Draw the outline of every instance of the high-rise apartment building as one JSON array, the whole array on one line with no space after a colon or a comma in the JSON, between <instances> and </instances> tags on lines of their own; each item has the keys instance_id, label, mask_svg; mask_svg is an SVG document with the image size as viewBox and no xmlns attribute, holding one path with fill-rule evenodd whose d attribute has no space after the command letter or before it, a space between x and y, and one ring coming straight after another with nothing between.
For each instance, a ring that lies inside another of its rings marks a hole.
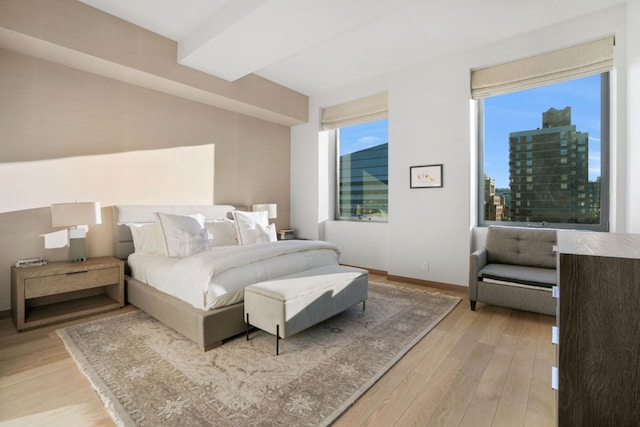
<instances>
[{"instance_id":1,"label":"high-rise apartment building","mask_svg":"<svg viewBox=\"0 0 640 427\"><path fill-rule=\"evenodd\" d=\"M542 127L537 129L509 133L509 171L511 195L509 207L511 221L524 222L571 223L593 223L597 220L593 204L593 190L589 184L588 167L588 133L577 131L576 126L571 124L571 106L562 110L550 109L542 114Z\"/></svg>"},{"instance_id":2,"label":"high-rise apartment building","mask_svg":"<svg viewBox=\"0 0 640 427\"><path fill-rule=\"evenodd\" d=\"M502 221L503 217L503 198L499 195L496 194L495 181L485 174L484 177L484 219L491 221Z\"/></svg>"}]
</instances>

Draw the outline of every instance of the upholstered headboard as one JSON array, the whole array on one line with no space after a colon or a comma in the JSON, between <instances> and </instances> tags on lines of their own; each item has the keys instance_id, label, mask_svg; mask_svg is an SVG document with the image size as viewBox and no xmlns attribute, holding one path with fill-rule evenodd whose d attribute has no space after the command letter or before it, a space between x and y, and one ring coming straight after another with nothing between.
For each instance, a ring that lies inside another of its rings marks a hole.
<instances>
[{"instance_id":1,"label":"upholstered headboard","mask_svg":"<svg viewBox=\"0 0 640 427\"><path fill-rule=\"evenodd\" d=\"M114 256L120 259L126 260L129 255L134 252L133 240L130 229L126 224L135 223L153 223L157 221L155 213L159 212L178 215L189 215L199 213L203 214L206 220L212 220L224 217L236 208L230 205L218 205L168 206L150 205L146 206L140 205L119 205L113 206Z\"/></svg>"}]
</instances>

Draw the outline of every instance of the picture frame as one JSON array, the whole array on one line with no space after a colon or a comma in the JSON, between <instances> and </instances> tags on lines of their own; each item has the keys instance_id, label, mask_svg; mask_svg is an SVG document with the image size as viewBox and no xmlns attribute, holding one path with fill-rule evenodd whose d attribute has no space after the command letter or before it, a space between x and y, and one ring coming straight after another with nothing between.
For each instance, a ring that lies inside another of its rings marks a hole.
<instances>
[{"instance_id":1,"label":"picture frame","mask_svg":"<svg viewBox=\"0 0 640 427\"><path fill-rule=\"evenodd\" d=\"M439 188L443 187L443 164L436 164L432 165L410 166L410 188Z\"/></svg>"}]
</instances>

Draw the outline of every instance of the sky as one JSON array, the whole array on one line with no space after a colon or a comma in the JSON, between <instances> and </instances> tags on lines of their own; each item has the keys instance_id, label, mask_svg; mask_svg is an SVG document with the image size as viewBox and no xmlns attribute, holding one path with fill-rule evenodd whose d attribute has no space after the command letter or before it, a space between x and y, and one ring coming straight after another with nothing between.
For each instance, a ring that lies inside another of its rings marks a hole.
<instances>
[{"instance_id":1,"label":"sky","mask_svg":"<svg viewBox=\"0 0 640 427\"><path fill-rule=\"evenodd\" d=\"M388 141L388 119L384 119L377 121L346 127L340 129L340 156L389 142Z\"/></svg>"},{"instance_id":2,"label":"sky","mask_svg":"<svg viewBox=\"0 0 640 427\"><path fill-rule=\"evenodd\" d=\"M485 148L484 156L485 168L484 173L495 179L495 188L509 188L508 163L508 141L510 132L532 130L542 127L542 113L552 108L559 110L571 105L571 119L577 131L589 133L589 179L593 181L600 175L600 74L583 78L499 96L484 99L485 136L484 134Z\"/></svg>"}]
</instances>

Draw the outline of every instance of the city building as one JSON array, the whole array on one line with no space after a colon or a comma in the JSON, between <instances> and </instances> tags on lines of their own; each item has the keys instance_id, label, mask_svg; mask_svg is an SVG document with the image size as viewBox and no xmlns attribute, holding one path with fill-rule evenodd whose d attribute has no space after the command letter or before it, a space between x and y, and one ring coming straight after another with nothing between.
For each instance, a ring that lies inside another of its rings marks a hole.
<instances>
[{"instance_id":1,"label":"city building","mask_svg":"<svg viewBox=\"0 0 640 427\"><path fill-rule=\"evenodd\" d=\"M562 110L552 108L542 114L542 127L538 129L513 132L509 133L509 172L511 192L510 210L511 220L517 222L563 223L597 223L599 208L589 201L593 199L594 192L589 185L588 168L589 134L578 131L575 125L571 124L571 107L568 106Z\"/></svg>"},{"instance_id":2,"label":"city building","mask_svg":"<svg viewBox=\"0 0 640 427\"><path fill-rule=\"evenodd\" d=\"M386 220L388 212L388 142L379 145L344 155L340 157L339 190L339 217L344 218L354 218L372 220Z\"/></svg>"},{"instance_id":3,"label":"city building","mask_svg":"<svg viewBox=\"0 0 640 427\"><path fill-rule=\"evenodd\" d=\"M495 184L495 180L490 178L486 173L484 176L484 219L490 221L503 221L504 200L500 195L496 194Z\"/></svg>"}]
</instances>

